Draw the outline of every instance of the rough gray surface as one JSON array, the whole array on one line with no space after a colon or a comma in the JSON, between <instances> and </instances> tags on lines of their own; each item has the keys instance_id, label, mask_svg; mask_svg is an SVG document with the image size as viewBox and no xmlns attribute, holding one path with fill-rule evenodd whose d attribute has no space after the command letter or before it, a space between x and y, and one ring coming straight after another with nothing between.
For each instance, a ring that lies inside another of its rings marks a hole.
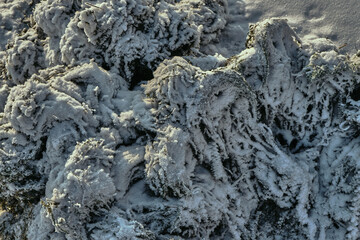
<instances>
[{"instance_id":1,"label":"rough gray surface","mask_svg":"<svg viewBox=\"0 0 360 240\"><path fill-rule=\"evenodd\" d=\"M6 212L0 215L0 232L3 239L269 239L359 239L359 231L359 153L360 95L359 58L341 55L332 43L303 44L284 20L270 19L250 27L245 50L227 59L220 55L208 56L200 51L201 47L215 39L225 25L227 3L222 1L97 1L88 2L47 0L34 5L32 26L12 38L6 50L1 53L0 98L4 100L0 108L0 204Z\"/></svg>"}]
</instances>

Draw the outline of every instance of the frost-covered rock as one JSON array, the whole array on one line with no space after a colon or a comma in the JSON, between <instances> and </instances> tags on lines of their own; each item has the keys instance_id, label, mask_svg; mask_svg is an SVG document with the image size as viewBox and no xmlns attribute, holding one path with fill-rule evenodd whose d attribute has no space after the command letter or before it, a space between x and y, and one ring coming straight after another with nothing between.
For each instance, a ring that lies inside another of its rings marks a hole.
<instances>
[{"instance_id":1,"label":"frost-covered rock","mask_svg":"<svg viewBox=\"0 0 360 240\"><path fill-rule=\"evenodd\" d=\"M13 38L24 29L27 29L33 25L33 21L31 17L34 6L40 1L38 0L6 0L0 2L0 20L1 24L0 29L0 52L6 49L6 46L9 40Z\"/></svg>"},{"instance_id":2,"label":"frost-covered rock","mask_svg":"<svg viewBox=\"0 0 360 240\"><path fill-rule=\"evenodd\" d=\"M344 56L337 53L333 46L320 47L326 51L320 52L306 51L301 47L301 43L284 21L273 20L261 23L253 27L248 43L254 47L245 51L234 61L232 66L242 72L249 83L253 86L259 100L259 108L261 115L260 121L269 126L281 150L286 153L296 162L304 166L313 182L308 184L307 200L303 199L306 208L301 208L304 215L308 214L309 218L315 225L306 224L309 230L308 238L331 239L343 238L356 239L359 234L354 226L358 226L358 214L352 204L358 198L355 188L346 185L334 188L334 181L346 181L352 186L357 185L356 174L350 174L356 167L350 163L352 158L346 157L347 153L356 154L353 145L357 140L356 122L351 121L350 112L357 114L353 104L357 101L359 79L355 58L351 61ZM343 164L353 166L344 171ZM348 188L353 188L347 194L343 192ZM299 216L300 223L305 218ZM342 192L340 196L336 191Z\"/></svg>"},{"instance_id":3,"label":"frost-covered rock","mask_svg":"<svg viewBox=\"0 0 360 240\"><path fill-rule=\"evenodd\" d=\"M187 54L193 47L198 48L200 43L205 44L216 38L220 31L225 27L227 8L227 2L222 0L204 1L182 1L178 2L170 1L137 0L121 1L95 1L85 2L69 0L65 1L47 0L36 5L34 12L34 21L47 37L44 44L44 50L47 64L51 66L63 63L68 64L78 64L89 59L94 59L100 65L108 69L113 68L129 81L133 80L133 84L145 79L151 78L151 73L163 59L176 55Z\"/></svg>"},{"instance_id":4,"label":"frost-covered rock","mask_svg":"<svg viewBox=\"0 0 360 240\"><path fill-rule=\"evenodd\" d=\"M271 19L251 26L245 50L227 60L219 54L208 56L201 52L201 47L215 40L225 26L227 3L223 1L159 1L145 0L111 1L64 1L46 0L36 4L30 19L34 19L27 30L13 36L6 50L0 54L0 205L7 212L0 215L0 235L5 239L305 239L359 239L360 203L359 147L360 99L359 56L349 57L339 54L336 47L324 39L302 43L285 20Z\"/></svg>"},{"instance_id":5,"label":"frost-covered rock","mask_svg":"<svg viewBox=\"0 0 360 240\"><path fill-rule=\"evenodd\" d=\"M41 145L41 141L28 141L26 135L17 132L8 124L4 123L3 116L0 116L1 125L0 126L0 160L1 158L0 167L0 201L1 207L8 209L13 213L23 212L22 210L32 204L37 202L43 194L45 186L45 177L40 175L36 165L37 165L40 160L40 156L42 152Z\"/></svg>"},{"instance_id":6,"label":"frost-covered rock","mask_svg":"<svg viewBox=\"0 0 360 240\"><path fill-rule=\"evenodd\" d=\"M149 97L154 97L159 103L154 113L158 121L158 138L147 148L146 167L147 178L150 182L150 187L161 195L191 198L199 189L203 191L202 179L198 175L207 173L206 183L223 186L210 190L217 192L216 197L221 205L213 204L220 207L216 212L205 204L193 212L205 214L203 220L201 214L196 215L200 220L191 226L187 226L189 216L183 217L178 222L179 226L184 225L194 230L183 231L184 237L203 237L208 238L217 234L214 230L221 222L223 228L238 236L247 236L240 234L240 229L246 229L245 223L250 221L251 215L263 201L270 199L282 208L291 208L300 196L305 198L308 193L309 183L302 178L308 174L303 167L293 160L285 153L280 150L270 129L264 124L258 123L257 101L254 93L250 86L240 74L230 69L222 68L213 71L205 72L181 59L174 58L160 66L155 73L155 79L150 81L145 91ZM246 210L239 206L240 202L248 202ZM233 214L234 210L238 212L240 218L235 221ZM301 202L297 215L302 215L301 209L305 206ZM202 196L212 205L208 197ZM304 179L312 179L310 175ZM235 206L231 202L238 202Z\"/></svg>"},{"instance_id":7,"label":"frost-covered rock","mask_svg":"<svg viewBox=\"0 0 360 240\"><path fill-rule=\"evenodd\" d=\"M199 47L199 43L207 43L215 38L221 29L225 27L226 2L221 0L208 2L202 1L197 2L187 1L174 2L170 1L111 1L105 2L83 3L82 9L76 12L65 29L61 27L58 32L65 31L61 36L60 49L62 62L69 64L76 64L87 59L94 59L99 64L107 68L116 68L122 76L129 80L137 81L150 78L152 72L162 60L171 56L187 53L193 47ZM39 17L39 22L45 22L43 18Z\"/></svg>"},{"instance_id":8,"label":"frost-covered rock","mask_svg":"<svg viewBox=\"0 0 360 240\"><path fill-rule=\"evenodd\" d=\"M45 68L45 62L42 44L42 40L38 39L38 35L35 30L32 28L27 31L27 32L15 37L14 42L9 43L8 46L9 49L6 52L6 69L13 84L20 84L24 83L26 79L30 78L33 74L38 73L39 70Z\"/></svg>"},{"instance_id":9,"label":"frost-covered rock","mask_svg":"<svg viewBox=\"0 0 360 240\"><path fill-rule=\"evenodd\" d=\"M115 194L115 186L110 174L110 169L113 163L113 151L104 147L102 142L94 139L89 139L77 145L67 161L64 169L60 171L52 186L49 184L46 188L54 188L50 198L43 203L46 208L55 228L55 231L64 233L67 239L85 239L87 234L86 224L92 221L93 216L100 214L103 207L109 205Z\"/></svg>"},{"instance_id":10,"label":"frost-covered rock","mask_svg":"<svg viewBox=\"0 0 360 240\"><path fill-rule=\"evenodd\" d=\"M46 1L42 1L36 5L33 14L33 18L37 25L46 35L42 37L46 37L44 47L44 51L46 54L46 62L49 66L53 66L61 63L60 56L60 51L59 46L61 37L65 32L66 27L70 20L77 10L80 10L80 1L66 0L65 1L61 0L50 0Z\"/></svg>"}]
</instances>

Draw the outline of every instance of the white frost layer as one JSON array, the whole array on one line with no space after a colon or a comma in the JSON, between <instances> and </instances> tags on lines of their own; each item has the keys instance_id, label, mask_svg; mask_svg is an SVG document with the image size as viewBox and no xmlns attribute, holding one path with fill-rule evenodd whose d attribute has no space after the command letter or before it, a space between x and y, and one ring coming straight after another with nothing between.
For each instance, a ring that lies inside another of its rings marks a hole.
<instances>
[{"instance_id":1,"label":"white frost layer","mask_svg":"<svg viewBox=\"0 0 360 240\"><path fill-rule=\"evenodd\" d=\"M359 239L360 178L359 149L360 99L359 56L351 58L340 54L337 47L327 40L303 43L283 19L266 20L251 27L244 47L232 44L243 37L243 28L236 28L236 9L231 7L242 6L231 1L229 10L226 1L160 1L144 0L112 1L65 1L45 0L34 5L33 22L27 29L12 38L7 50L1 53L0 66L0 140L0 205L7 210L0 217L0 234L7 239L258 239ZM227 12L229 24L221 35ZM205 54L218 49L219 53L211 56ZM240 37L232 40L237 29ZM213 41L219 36L220 42Z\"/></svg>"}]
</instances>

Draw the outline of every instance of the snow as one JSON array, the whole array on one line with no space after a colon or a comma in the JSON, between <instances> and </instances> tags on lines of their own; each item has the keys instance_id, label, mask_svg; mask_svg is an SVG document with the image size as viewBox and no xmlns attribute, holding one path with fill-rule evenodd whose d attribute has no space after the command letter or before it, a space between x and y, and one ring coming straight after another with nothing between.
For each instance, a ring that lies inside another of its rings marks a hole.
<instances>
[{"instance_id":1,"label":"snow","mask_svg":"<svg viewBox=\"0 0 360 240\"><path fill-rule=\"evenodd\" d=\"M359 133L360 115L360 57L356 55L357 41L356 2L331 2L203 0L160 1L148 0L88 0L2 1L0 6L0 64L0 208L0 238L25 239L331 239L359 239L360 213L360 147Z\"/></svg>"},{"instance_id":2,"label":"snow","mask_svg":"<svg viewBox=\"0 0 360 240\"><path fill-rule=\"evenodd\" d=\"M304 43L311 42L312 45L320 45L314 48L320 50L321 46L329 45L324 43L331 41L335 43L335 47L343 53L355 54L360 48L360 24L358 20L360 17L360 11L357 0L341 1L343 0L321 1L274 0L231 0L229 3L229 14L227 18L228 24L219 39L220 44L211 44L205 47L210 53L220 53L227 57L232 56L245 48L245 41L249 24L254 24L260 21L273 17L286 19L288 23L294 30Z\"/></svg>"},{"instance_id":3,"label":"snow","mask_svg":"<svg viewBox=\"0 0 360 240\"><path fill-rule=\"evenodd\" d=\"M285 0L244 0L245 4L245 18L247 22L254 23L270 17L277 17L286 18L290 26L294 27L296 33L304 40L311 39L325 38L335 42L337 47L344 46L341 51L355 53L360 47L360 42L358 34L360 31L360 24L358 20L360 17L360 13L358 5L358 1L354 0L344 1L339 0L325 1L307 1Z\"/></svg>"}]
</instances>

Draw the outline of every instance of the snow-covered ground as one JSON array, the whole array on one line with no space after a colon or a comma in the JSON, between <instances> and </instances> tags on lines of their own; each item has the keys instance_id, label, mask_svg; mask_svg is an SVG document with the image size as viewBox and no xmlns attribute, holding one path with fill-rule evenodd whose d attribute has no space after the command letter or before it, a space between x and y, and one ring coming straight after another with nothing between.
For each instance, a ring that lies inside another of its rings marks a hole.
<instances>
[{"instance_id":1,"label":"snow-covered ground","mask_svg":"<svg viewBox=\"0 0 360 240\"><path fill-rule=\"evenodd\" d=\"M60 240L95 239L312 239L331 240L360 238L360 56L356 56L359 35L356 9L360 8L356 1L307 1L161 0L0 0L0 207L7 211L0 212L0 239L56 239Z\"/></svg>"},{"instance_id":2,"label":"snow-covered ground","mask_svg":"<svg viewBox=\"0 0 360 240\"><path fill-rule=\"evenodd\" d=\"M350 0L346 1L340 0L307 1L287 0L244 0L245 4L245 18L247 22L255 23L270 17L279 17L288 19L289 25L294 28L297 34L303 39L327 38L335 42L338 47L346 45L342 50L353 53L360 49L360 3L356 0Z\"/></svg>"}]
</instances>

